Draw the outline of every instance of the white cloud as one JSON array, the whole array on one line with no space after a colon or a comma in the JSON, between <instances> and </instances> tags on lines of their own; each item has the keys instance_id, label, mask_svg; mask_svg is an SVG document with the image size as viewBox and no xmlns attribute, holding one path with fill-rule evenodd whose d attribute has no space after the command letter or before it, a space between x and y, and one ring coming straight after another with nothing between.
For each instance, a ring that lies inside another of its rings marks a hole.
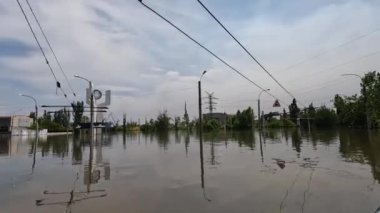
<instances>
[{"instance_id":1,"label":"white cloud","mask_svg":"<svg viewBox=\"0 0 380 213\"><path fill-rule=\"evenodd\" d=\"M231 113L240 108L250 105L256 107L256 101L259 90L189 40L135 1L111 0L57 1L39 0L31 2L60 60L73 87L77 91L79 99L83 99L86 83L74 78L73 74L79 74L92 80L97 87L113 90L111 112L120 117L125 112L132 119L155 117L160 110L167 109L171 115L182 115L185 101L192 116L197 115L197 82L203 70L209 70L202 80L203 90L213 92L219 99L217 109ZM271 11L269 3L260 2L262 11L253 10L240 16L226 4L217 4L210 2L210 7L233 32L272 73L287 88L306 104L314 100L315 105L328 102L336 92L351 94L359 92L358 82L353 79L342 79L339 74L346 73L362 74L371 70L380 70L376 55L367 56L380 48L380 32L373 33L348 45L333 49L337 45L379 28L380 19L377 15L380 5L372 1L343 0L338 3L322 1L314 10L307 6L308 2L302 2L299 8L307 8L308 13L292 14L288 21L286 15L293 8L281 8ZM290 97L269 78L200 7L196 2L188 1L174 2L168 1L147 1L146 3L161 12L171 20L264 88L271 88L271 92L286 102L290 103ZM17 96L18 92L33 93L43 104L64 103L68 101L55 94L54 81L40 53L36 51L27 56L14 58L4 57L0 58L0 95L9 106L21 106L29 102ZM0 38L10 38L19 40L28 45L37 46L15 2L5 2L0 4L0 25L8 27L0 32ZM45 45L43 46L54 69L65 90L69 95L69 88ZM263 94L262 99L264 111L277 110L271 107L273 100L270 96ZM286 70L286 67L311 57L319 53L324 54ZM252 6L248 4L236 2L232 8ZM31 21L42 43L42 38L33 20ZM0 113L10 113L9 109L2 107Z\"/></svg>"}]
</instances>

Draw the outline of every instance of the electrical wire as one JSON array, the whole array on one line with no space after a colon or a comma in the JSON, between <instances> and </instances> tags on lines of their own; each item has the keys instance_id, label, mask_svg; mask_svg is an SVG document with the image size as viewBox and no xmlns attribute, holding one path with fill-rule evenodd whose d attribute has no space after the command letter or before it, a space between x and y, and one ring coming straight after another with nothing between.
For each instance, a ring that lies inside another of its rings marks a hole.
<instances>
[{"instance_id":1,"label":"electrical wire","mask_svg":"<svg viewBox=\"0 0 380 213\"><path fill-rule=\"evenodd\" d=\"M26 0L26 1L31 12L42 34L46 42L54 57L57 64L66 80L67 83L70 89L73 94L74 98L76 95L76 94L73 89L68 79L66 74L63 69L60 62L59 62L58 58L55 53L44 31L34 11L29 2L29 0Z\"/></svg>"},{"instance_id":2,"label":"electrical wire","mask_svg":"<svg viewBox=\"0 0 380 213\"><path fill-rule=\"evenodd\" d=\"M41 52L45 60L45 63L48 65L49 69L53 76L56 82L56 87L59 88L67 100L67 96L63 89L62 90L61 85L56 76L51 66L50 65L45 53L40 43L37 38L35 33L24 10L22 6L19 1L20 0L16 0L18 4L29 27L37 44L38 45Z\"/></svg>"},{"instance_id":3,"label":"electrical wire","mask_svg":"<svg viewBox=\"0 0 380 213\"><path fill-rule=\"evenodd\" d=\"M299 78L294 78L290 81L288 81L288 83L293 82L297 82L306 77L311 77L314 75L321 75L321 73L323 73L327 71L333 70L337 68L341 67L354 62L359 61L366 58L374 56L380 54L380 51L375 51L368 54L364 55L363 55L359 57L354 58L332 66L328 68L314 72L311 72L307 74L309 75L298 77Z\"/></svg>"},{"instance_id":4,"label":"electrical wire","mask_svg":"<svg viewBox=\"0 0 380 213\"><path fill-rule=\"evenodd\" d=\"M380 28L378 28L365 34L360 35L352 39L342 43L330 49L323 51L312 56L304 59L294 64L289 66L283 70L281 71L286 71L291 69L304 63L308 61L310 61L320 57L321 56L326 54L336 49L343 47L356 41L366 37L379 31L380 31Z\"/></svg>"},{"instance_id":5,"label":"electrical wire","mask_svg":"<svg viewBox=\"0 0 380 213\"><path fill-rule=\"evenodd\" d=\"M253 60L262 68L262 70L266 72L271 78L273 80L288 94L293 98L295 98L293 94L280 83L265 67L249 52L246 47L241 44L236 38L216 17L200 0L197 0L200 5L206 10L221 27L236 41L239 45L250 57Z\"/></svg>"},{"instance_id":6,"label":"electrical wire","mask_svg":"<svg viewBox=\"0 0 380 213\"><path fill-rule=\"evenodd\" d=\"M243 74L238 70L229 64L224 60L218 56L213 52L196 40L189 35L177 26L163 16L159 13L144 3L143 4L142 0L138 0L142 5L151 11L162 19L180 32L184 35L189 39L198 45L203 49L213 56L232 70L245 79L254 85L258 88L262 90L266 90L264 88L260 86L256 83ZM274 98L278 100L281 100L269 92L268 91L264 91L268 94Z\"/></svg>"}]
</instances>

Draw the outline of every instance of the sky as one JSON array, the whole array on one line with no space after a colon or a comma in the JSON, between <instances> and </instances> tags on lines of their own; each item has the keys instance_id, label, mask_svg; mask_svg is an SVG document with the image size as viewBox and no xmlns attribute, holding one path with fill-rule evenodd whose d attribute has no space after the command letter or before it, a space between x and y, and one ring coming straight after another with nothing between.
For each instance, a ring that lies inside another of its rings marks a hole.
<instances>
[{"instance_id":1,"label":"sky","mask_svg":"<svg viewBox=\"0 0 380 213\"><path fill-rule=\"evenodd\" d=\"M206 98L206 92L214 93L217 112L235 113L239 109L253 107L256 115L258 96L261 90L216 59L143 6L136 0L29 0L61 64L70 84L77 96L74 97L64 76L57 65L24 0L20 1L67 97L55 89L55 81L29 29L16 0L0 1L0 116L16 114L28 114L34 107L32 100L19 96L20 93L32 95L37 99L39 105L67 105L73 101L84 100L87 82L73 77L77 74L92 81L96 90L112 90L111 103L108 113L120 121L125 112L128 120L141 121L155 117L165 109L170 116L183 116L185 101L191 118L197 117L198 110L197 83L203 71L208 70L202 79L202 95ZM310 105L334 107L332 101L335 94L352 95L360 92L360 79L352 76L340 76L347 73L361 75L374 70L379 71L380 61L380 1L354 0L322 0L314 1L292 0L283 1L261 0L203 0L203 2L250 52L255 56L280 83L296 97L299 108ZM207 13L196 0L143 0L146 4L164 16L257 84L271 92L282 103L280 108L272 107L274 98L264 92L261 96L261 107L265 112L286 110L293 99L266 74Z\"/></svg>"}]
</instances>

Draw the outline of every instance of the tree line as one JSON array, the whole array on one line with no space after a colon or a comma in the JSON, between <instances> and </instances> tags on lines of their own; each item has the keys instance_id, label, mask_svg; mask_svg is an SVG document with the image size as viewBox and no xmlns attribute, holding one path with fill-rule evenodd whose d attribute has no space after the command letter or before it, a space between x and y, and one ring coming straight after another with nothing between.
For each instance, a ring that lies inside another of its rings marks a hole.
<instances>
[{"instance_id":1,"label":"tree line","mask_svg":"<svg viewBox=\"0 0 380 213\"><path fill-rule=\"evenodd\" d=\"M355 128L364 128L368 126L371 128L380 128L380 73L373 71L365 74L360 83L361 89L360 94L349 96L335 95L334 100L334 110L325 106L315 107L312 103L307 107L300 109L295 98L288 107L288 113L284 108L282 113L269 113L263 116L262 119L255 119L253 108L249 107L243 110L238 110L234 115L229 115L222 113L205 114L202 123L203 129L207 131L222 129L237 130L242 130L251 129L262 124L269 128L288 127L294 127L298 124L303 125L308 122L317 127L325 127L337 125ZM116 129L126 129L146 131L167 131L171 129L192 131L194 129L199 129L199 119L194 117L191 121L185 107L185 112L182 117L178 116L171 118L166 110L159 113L156 119L146 120L144 124L140 125L135 122L126 123L121 127L116 125ZM38 118L37 120L41 128L48 129L49 132L54 131L66 131L71 128L75 130L81 122L88 122L88 116L83 116L84 106L83 102L78 101L72 103L72 111L71 113L65 109L59 110L51 114L45 111L42 117ZM72 123L69 122L72 115Z\"/></svg>"}]
</instances>

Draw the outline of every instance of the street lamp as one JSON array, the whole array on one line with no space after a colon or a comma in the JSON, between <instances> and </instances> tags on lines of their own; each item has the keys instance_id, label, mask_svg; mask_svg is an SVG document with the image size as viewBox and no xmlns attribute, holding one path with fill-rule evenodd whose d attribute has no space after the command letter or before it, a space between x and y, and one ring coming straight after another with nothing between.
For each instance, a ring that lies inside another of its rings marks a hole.
<instances>
[{"instance_id":1,"label":"street lamp","mask_svg":"<svg viewBox=\"0 0 380 213\"><path fill-rule=\"evenodd\" d=\"M79 78L88 82L89 83L90 97L90 132L92 138L93 135L93 122L94 112L94 108L93 93L92 82L86 78L82 77L78 75L74 75L74 77Z\"/></svg>"},{"instance_id":2,"label":"street lamp","mask_svg":"<svg viewBox=\"0 0 380 213\"><path fill-rule=\"evenodd\" d=\"M260 114L261 112L260 109L261 111L260 106L260 98L262 93L265 92L270 91L270 89L264 89L259 93L258 100L258 114L259 128L261 128L261 116Z\"/></svg>"},{"instance_id":3,"label":"street lamp","mask_svg":"<svg viewBox=\"0 0 380 213\"><path fill-rule=\"evenodd\" d=\"M202 137L202 104L201 87L201 83L202 77L207 73L206 69L205 71L203 71L198 82L198 97L199 113L199 125L200 131L199 129L201 137Z\"/></svg>"},{"instance_id":4,"label":"street lamp","mask_svg":"<svg viewBox=\"0 0 380 213\"><path fill-rule=\"evenodd\" d=\"M205 71L203 71L198 82L198 96L199 114L199 123L200 141L200 152L201 170L201 187L203 190L203 194L206 200L211 201L207 196L205 190L204 178L204 174L203 155L203 147L202 128L202 104L201 87L201 83L202 77L207 73L206 69Z\"/></svg>"},{"instance_id":5,"label":"street lamp","mask_svg":"<svg viewBox=\"0 0 380 213\"><path fill-rule=\"evenodd\" d=\"M35 165L36 160L36 156L38 141L39 133L38 116L38 106L37 102L35 98L29 95L21 94L19 94L19 96L23 96L29 98L33 100L35 104L35 120L36 128L35 141L33 151L33 156L32 173L33 173Z\"/></svg>"},{"instance_id":6,"label":"street lamp","mask_svg":"<svg viewBox=\"0 0 380 213\"><path fill-rule=\"evenodd\" d=\"M363 94L365 102L366 114L367 128L370 129L372 125L371 126L371 121L369 113L368 101L367 96L366 87L363 83ZM340 76L353 76L359 78L361 81L362 79L362 77L360 75L356 74L343 74Z\"/></svg>"},{"instance_id":7,"label":"street lamp","mask_svg":"<svg viewBox=\"0 0 380 213\"><path fill-rule=\"evenodd\" d=\"M38 106L37 102L35 98L29 95L21 94L19 94L19 96L23 96L29 98L33 100L35 104L35 116L36 132L36 136L38 137L39 130L38 121Z\"/></svg>"}]
</instances>

